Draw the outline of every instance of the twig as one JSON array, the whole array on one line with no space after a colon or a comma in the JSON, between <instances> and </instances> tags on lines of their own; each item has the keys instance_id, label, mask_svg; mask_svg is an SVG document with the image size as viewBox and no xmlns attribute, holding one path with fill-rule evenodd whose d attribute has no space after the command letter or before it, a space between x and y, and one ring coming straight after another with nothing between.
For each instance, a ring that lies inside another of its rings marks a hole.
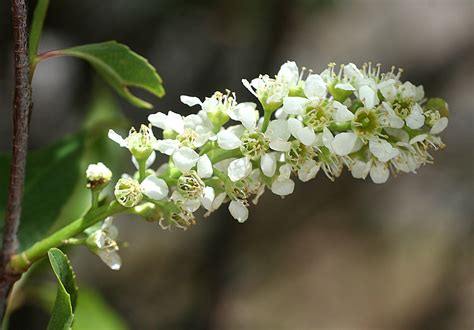
<instances>
[{"instance_id":1,"label":"twig","mask_svg":"<svg viewBox=\"0 0 474 330\"><path fill-rule=\"evenodd\" d=\"M17 251L18 243L17 233L20 221L22 199L23 195L25 176L25 170L28 140L28 127L30 114L32 106L32 95L29 77L28 42L27 23L27 10L25 0L12 0L12 9L14 41L15 85L13 109L13 145L9 186L9 193L5 217L0 269L0 321L3 320L7 299L12 286L19 276L18 274L8 274L6 268L11 256Z\"/></svg>"}]
</instances>

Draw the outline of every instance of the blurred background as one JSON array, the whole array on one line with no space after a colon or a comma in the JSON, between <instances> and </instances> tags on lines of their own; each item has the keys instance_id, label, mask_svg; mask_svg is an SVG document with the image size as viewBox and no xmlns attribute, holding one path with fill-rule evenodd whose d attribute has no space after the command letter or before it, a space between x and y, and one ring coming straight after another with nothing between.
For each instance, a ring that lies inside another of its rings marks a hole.
<instances>
[{"instance_id":1,"label":"blurred background","mask_svg":"<svg viewBox=\"0 0 474 330\"><path fill-rule=\"evenodd\" d=\"M150 60L163 79L167 95L162 100L137 92L155 105L155 111L189 113L189 108L179 103L179 95L186 94L202 98L225 88L235 91L239 101L254 101L241 84L241 78L254 78L260 73L275 74L282 63L289 59L320 73L329 62L361 64L366 61L380 62L387 71L392 64L405 69L404 78L424 86L427 95L444 97L450 105L450 124L442 136L448 148L434 153L435 163L420 169L419 174L394 176L384 186L354 179L346 174L332 183L321 174L314 180L297 186L294 194L284 199L267 192L242 226L232 219L225 207L208 218L200 217L197 224L185 233L175 228L171 233L136 218L122 218L117 221L121 238L130 245L120 250L124 265L119 272L112 271L84 248L75 248L70 254L81 288L89 287L102 295L102 302L121 319L120 325L134 329L474 329L474 323L474 0L300 0L296 1L270 0L213 1L209 0L126 0L104 1L84 0L80 1L51 1L40 49L47 50L113 39L126 44ZM42 148L81 128L96 94L97 78L87 64L73 58L59 58L40 64L34 79L34 99L30 143L31 149ZM0 2L0 151L9 153L11 144L12 57L11 22L8 0ZM43 329L48 319L44 311L26 304L12 316L12 329ZM135 108L112 93L111 101L134 126L145 121L150 112ZM46 267L40 280L55 282ZM129 160L121 162L123 171L130 171ZM93 162L102 160L99 154Z\"/></svg>"}]
</instances>

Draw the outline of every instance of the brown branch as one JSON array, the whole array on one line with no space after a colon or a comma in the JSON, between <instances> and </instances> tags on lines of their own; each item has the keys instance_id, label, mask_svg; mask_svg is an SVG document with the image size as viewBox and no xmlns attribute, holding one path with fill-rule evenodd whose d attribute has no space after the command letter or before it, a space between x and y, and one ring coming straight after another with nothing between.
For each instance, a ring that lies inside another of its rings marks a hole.
<instances>
[{"instance_id":1,"label":"brown branch","mask_svg":"<svg viewBox=\"0 0 474 330\"><path fill-rule=\"evenodd\" d=\"M0 322L3 318L9 293L15 281L19 278L19 274L9 274L6 267L12 255L17 251L18 245L18 239L17 235L20 219L25 177L25 170L28 141L28 130L29 118L32 106L32 95L29 77L28 43L27 20L27 10L25 0L12 0L12 9L14 41L15 84L13 110L13 138L11 168L9 186L9 192L4 224L3 241L0 264Z\"/></svg>"}]
</instances>

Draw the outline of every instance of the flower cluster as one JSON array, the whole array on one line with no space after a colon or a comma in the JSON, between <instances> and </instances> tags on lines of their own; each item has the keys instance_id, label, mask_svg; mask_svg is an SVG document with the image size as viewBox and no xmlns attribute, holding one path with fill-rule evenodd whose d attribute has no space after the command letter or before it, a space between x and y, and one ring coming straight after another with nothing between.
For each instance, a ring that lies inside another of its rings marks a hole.
<instances>
[{"instance_id":1,"label":"flower cluster","mask_svg":"<svg viewBox=\"0 0 474 330\"><path fill-rule=\"evenodd\" d=\"M183 104L197 109L197 113L184 116L174 112L151 114L148 125L142 125L139 131L132 129L127 137L123 138L111 130L108 136L121 146L130 150L133 162L139 171L133 175L123 175L116 185L115 194L117 201L126 207L133 207L143 202L151 203L157 207L153 216L165 228L172 226L186 228L195 222L194 212L202 207L209 214L228 201L230 214L241 223L247 220L249 201L256 203L266 188L281 197L293 193L295 177L304 182L314 179L320 170L331 180L341 175L343 168L347 167L354 178L364 179L368 176L376 183L385 183L391 172L415 172L422 165L432 161L429 150L445 147L438 135L448 124L448 107L444 100L437 98L425 99L423 87L400 81L402 70L381 73L380 66L364 65L361 69L353 64L342 65L338 71L333 63L320 74L298 68L294 61L283 64L276 76L261 75L251 81L243 80L243 84L259 101L262 112L254 102L238 102L234 93L229 91L216 93L202 100L196 97L180 96ZM169 161L157 168L153 167L157 152L169 156ZM162 129L162 137L157 139L153 133L153 127Z\"/></svg>"}]
</instances>

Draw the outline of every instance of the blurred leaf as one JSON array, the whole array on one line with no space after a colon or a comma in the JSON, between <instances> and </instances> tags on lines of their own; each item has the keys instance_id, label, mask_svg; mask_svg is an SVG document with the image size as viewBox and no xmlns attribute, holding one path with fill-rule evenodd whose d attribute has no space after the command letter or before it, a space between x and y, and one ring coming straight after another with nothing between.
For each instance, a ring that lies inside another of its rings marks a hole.
<instances>
[{"instance_id":1,"label":"blurred leaf","mask_svg":"<svg viewBox=\"0 0 474 330\"><path fill-rule=\"evenodd\" d=\"M85 189L85 183L84 174L88 165L92 163L102 162L111 169L112 173L120 173L124 171L123 166L125 158L127 154L117 149L117 145L106 136L109 128L119 129L120 128L127 128L131 125L123 116L113 96L103 85L97 84L93 86L94 94L82 129L87 133L84 139L84 146L79 167L79 178L75 181L75 186L57 219L51 229L53 231L62 227L70 221L83 215L90 202L90 194L88 189ZM104 195L113 190L113 184L109 184L103 193Z\"/></svg>"},{"instance_id":2,"label":"blurred leaf","mask_svg":"<svg viewBox=\"0 0 474 330\"><path fill-rule=\"evenodd\" d=\"M40 239L47 233L58 216L73 190L75 183L78 179L81 155L84 147L84 134L79 134L67 138L45 149L33 152L29 155L26 168L27 175L25 184L22 211L22 216L19 231L20 245L22 249L27 248ZM3 228L5 207L7 192L7 184L10 161L8 157L2 157L0 166L2 182L0 184L1 195L0 208L0 214Z\"/></svg>"},{"instance_id":3,"label":"blurred leaf","mask_svg":"<svg viewBox=\"0 0 474 330\"><path fill-rule=\"evenodd\" d=\"M127 87L134 87L141 88L159 97L164 96L165 92L162 85L162 81L155 68L143 57L134 52L128 46L112 41L85 45L57 51L58 54L77 57L88 61L97 71L117 92L131 103L136 106L144 108L152 108L151 104L133 95Z\"/></svg>"},{"instance_id":4,"label":"blurred leaf","mask_svg":"<svg viewBox=\"0 0 474 330\"><path fill-rule=\"evenodd\" d=\"M56 297L52 311L50 321L48 325L48 330L71 329L74 318L74 314L77 298L78 289L75 280L75 275L73 271L69 260L65 254L60 250L56 248L53 248L48 251L48 257L52 268L58 282Z\"/></svg>"},{"instance_id":5,"label":"blurred leaf","mask_svg":"<svg viewBox=\"0 0 474 330\"><path fill-rule=\"evenodd\" d=\"M47 148L31 152L28 157L26 171L25 194L22 209L22 216L19 231L20 248L25 249L45 236L50 232L65 225L70 221L82 215L89 208L90 198L89 192L85 186L85 169L89 163L102 161L116 173L119 171L125 153L119 152L114 144L107 139L107 129L128 126L128 122L122 117L116 107L112 97L101 88L97 88L84 129L79 133L69 137ZM0 154L0 223L3 228L4 215L8 191L8 185L10 158Z\"/></svg>"},{"instance_id":6,"label":"blurred leaf","mask_svg":"<svg viewBox=\"0 0 474 330\"><path fill-rule=\"evenodd\" d=\"M81 294L80 294L76 311L73 329L78 330L100 329L115 330L123 330L128 328L125 323L121 318L104 300L97 292L89 288L85 290L81 287Z\"/></svg>"}]
</instances>

